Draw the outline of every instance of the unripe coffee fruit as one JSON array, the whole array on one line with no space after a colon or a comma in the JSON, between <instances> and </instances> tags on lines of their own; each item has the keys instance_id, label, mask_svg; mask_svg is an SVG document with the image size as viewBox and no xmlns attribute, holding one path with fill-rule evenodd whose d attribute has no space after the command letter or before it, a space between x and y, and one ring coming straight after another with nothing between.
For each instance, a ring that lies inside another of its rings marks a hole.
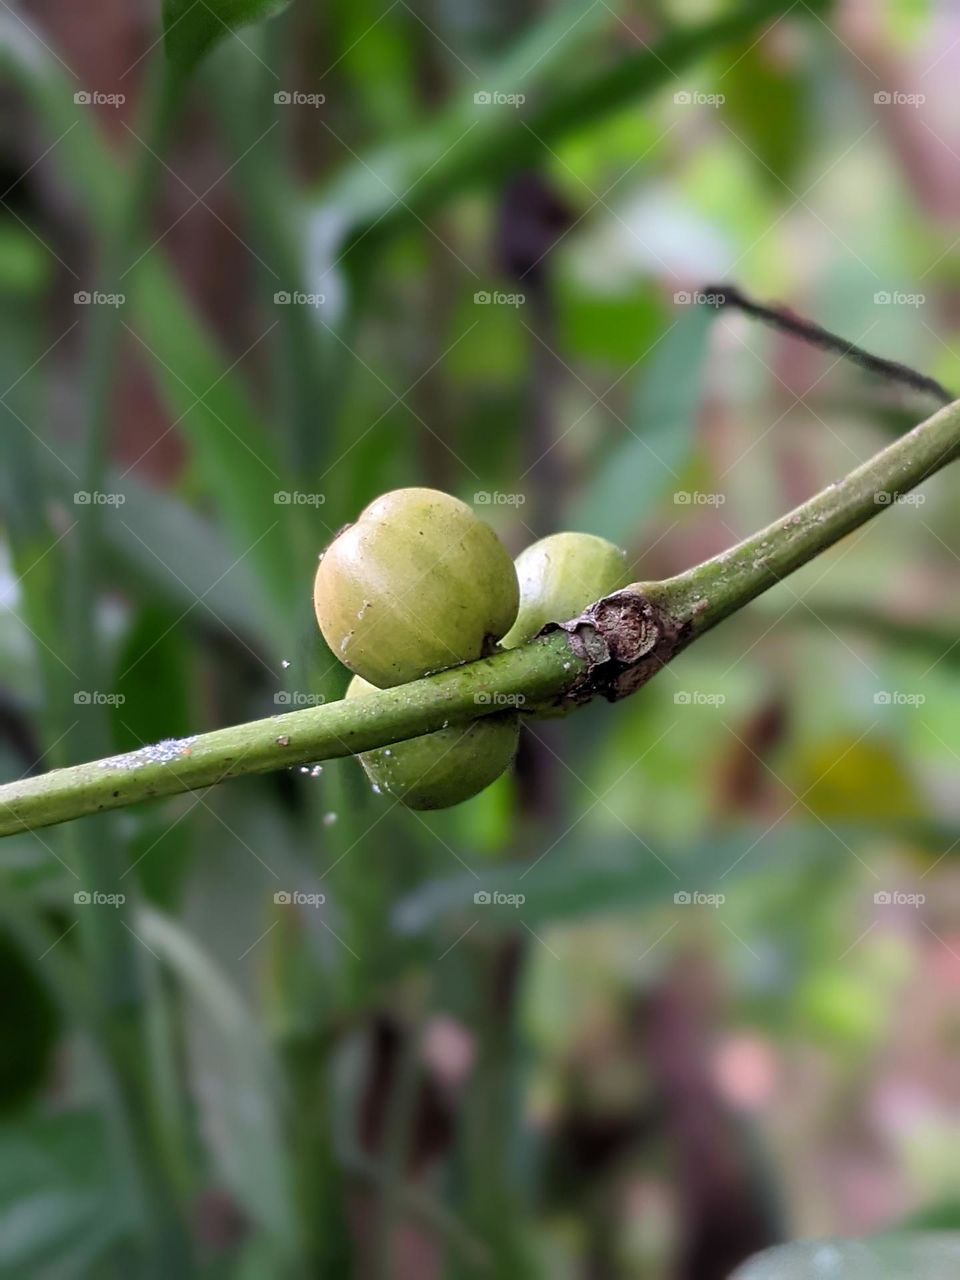
<instances>
[{"instance_id":1,"label":"unripe coffee fruit","mask_svg":"<svg viewBox=\"0 0 960 1280\"><path fill-rule=\"evenodd\" d=\"M628 585L630 578L626 552L603 538L586 533L563 532L543 538L525 549L515 560L521 595L519 611L515 622L501 643L506 648L516 647L531 639L549 622L562 622L578 616L587 605Z\"/></svg>"},{"instance_id":2,"label":"unripe coffee fruit","mask_svg":"<svg viewBox=\"0 0 960 1280\"><path fill-rule=\"evenodd\" d=\"M504 772L516 753L520 722L514 712L489 716L450 726L426 735L360 754L359 759L374 788L398 799L407 807L420 810L440 809L458 804L478 794ZM376 691L375 687L359 677L354 677L347 690L346 698L361 697Z\"/></svg>"},{"instance_id":3,"label":"unripe coffee fruit","mask_svg":"<svg viewBox=\"0 0 960 1280\"><path fill-rule=\"evenodd\" d=\"M493 530L464 503L442 492L423 487L390 491L367 506L356 521L337 536L321 558L314 585L314 606L320 629L332 652L351 670L380 688L401 684L431 672L485 656L510 627L517 614L519 591L514 565Z\"/></svg>"}]
</instances>

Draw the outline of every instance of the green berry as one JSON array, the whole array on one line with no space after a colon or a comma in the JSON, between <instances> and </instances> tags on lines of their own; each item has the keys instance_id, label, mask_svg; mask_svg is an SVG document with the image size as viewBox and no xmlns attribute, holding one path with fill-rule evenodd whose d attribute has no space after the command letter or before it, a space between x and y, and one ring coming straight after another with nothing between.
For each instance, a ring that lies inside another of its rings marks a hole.
<instances>
[{"instance_id":1,"label":"green berry","mask_svg":"<svg viewBox=\"0 0 960 1280\"><path fill-rule=\"evenodd\" d=\"M426 735L363 753L358 757L374 788L398 799L407 807L420 810L438 809L453 806L471 798L492 783L511 763L517 748L519 721L515 712L489 716L448 727ZM348 688L346 698L361 697L376 691L374 686L355 675Z\"/></svg>"},{"instance_id":2,"label":"green berry","mask_svg":"<svg viewBox=\"0 0 960 1280\"><path fill-rule=\"evenodd\" d=\"M518 617L502 642L504 648L516 647L530 640L549 622L562 622L578 616L589 604L628 585L630 576L626 552L603 538L585 533L563 532L543 538L525 549L515 561L521 596Z\"/></svg>"},{"instance_id":3,"label":"green berry","mask_svg":"<svg viewBox=\"0 0 960 1280\"><path fill-rule=\"evenodd\" d=\"M514 565L493 530L465 504L447 494L424 487L392 491L375 500L333 540L321 559L314 585L314 606L320 630L332 652L351 670L381 688L402 684L430 672L484 657L509 628L517 615L519 591Z\"/></svg>"}]
</instances>

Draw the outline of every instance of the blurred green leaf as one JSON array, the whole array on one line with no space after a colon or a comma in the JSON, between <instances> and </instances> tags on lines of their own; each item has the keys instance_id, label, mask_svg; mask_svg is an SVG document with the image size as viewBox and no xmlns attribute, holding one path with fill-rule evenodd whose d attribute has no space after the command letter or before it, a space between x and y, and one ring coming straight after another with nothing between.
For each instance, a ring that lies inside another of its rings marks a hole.
<instances>
[{"instance_id":1,"label":"blurred green leaf","mask_svg":"<svg viewBox=\"0 0 960 1280\"><path fill-rule=\"evenodd\" d=\"M52 1116L32 1116L0 1126L0 1278L18 1280L26 1276L47 1276L62 1280L110 1272L97 1269L98 1261L132 1222L131 1208L123 1188L111 1182L102 1126L94 1114L73 1112Z\"/></svg>"},{"instance_id":2,"label":"blurred green leaf","mask_svg":"<svg viewBox=\"0 0 960 1280\"><path fill-rule=\"evenodd\" d=\"M114 739L118 752L130 751L165 737L181 737L192 730L186 657L182 635L177 628L178 616L154 604L147 604L139 609L119 651L111 687L119 697L113 709Z\"/></svg>"},{"instance_id":3,"label":"blurred green leaf","mask_svg":"<svg viewBox=\"0 0 960 1280\"><path fill-rule=\"evenodd\" d=\"M160 263L149 260L140 265L134 290L138 336L148 351L148 364L178 426L193 446L203 485L214 496L241 560L249 558L274 606L281 609L281 617L290 617L299 595L290 540L290 506L279 505L274 496L290 488L283 475L280 461L244 390L222 370L231 364L187 305Z\"/></svg>"},{"instance_id":4,"label":"blurred green leaf","mask_svg":"<svg viewBox=\"0 0 960 1280\"><path fill-rule=\"evenodd\" d=\"M112 573L135 601L147 586L151 602L175 609L179 632L183 623L227 631L243 647L251 646L265 656L281 650L289 631L271 606L269 596L249 559L238 559L224 540L218 525L200 515L172 492L159 490L113 468L108 474L109 491L124 494L125 501L112 519L105 521L102 533L106 552L112 559ZM72 501L71 475L53 458L46 454L38 460L48 488L66 505ZM75 450L63 446L58 452L68 465L75 462Z\"/></svg>"},{"instance_id":5,"label":"blurred green leaf","mask_svg":"<svg viewBox=\"0 0 960 1280\"><path fill-rule=\"evenodd\" d=\"M35 295L48 283L51 273L49 259L37 241L31 237L27 230L4 219L0 226L0 292L8 292L15 295Z\"/></svg>"},{"instance_id":6,"label":"blurred green leaf","mask_svg":"<svg viewBox=\"0 0 960 1280\"><path fill-rule=\"evenodd\" d=\"M745 42L742 52L735 47L729 51L733 68L728 79L723 82L726 100L722 107L730 126L758 163L760 181L773 189L775 194L791 188L798 170L805 164L811 117L806 110L806 87L800 73L782 56L778 58L768 41Z\"/></svg>"},{"instance_id":7,"label":"blurred green leaf","mask_svg":"<svg viewBox=\"0 0 960 1280\"><path fill-rule=\"evenodd\" d=\"M291 0L164 0L162 17L166 55L178 70L189 71L220 41L240 27L274 16L286 8Z\"/></svg>"},{"instance_id":8,"label":"blurred green leaf","mask_svg":"<svg viewBox=\"0 0 960 1280\"><path fill-rule=\"evenodd\" d=\"M174 920L146 907L137 917L137 930L144 942L173 970L191 1001L191 1053L198 1078L205 1129L222 1177L252 1219L270 1231L280 1252L287 1254L295 1249L291 1174L280 1128L277 1070L260 1027L241 997L196 939Z\"/></svg>"},{"instance_id":9,"label":"blurred green leaf","mask_svg":"<svg viewBox=\"0 0 960 1280\"><path fill-rule=\"evenodd\" d=\"M700 394L700 375L714 312L705 307L690 306L672 323L642 364L624 438L609 452L570 513L572 527L587 530L621 544L629 540L629 536L664 493L680 487L681 472L693 445Z\"/></svg>"},{"instance_id":10,"label":"blurred green leaf","mask_svg":"<svg viewBox=\"0 0 960 1280\"><path fill-rule=\"evenodd\" d=\"M425 933L446 916L466 914L470 919L500 929L547 922L588 918L599 913L633 910L672 902L674 893L693 888L703 892L722 891L726 880L720 883L721 874L732 865L731 878L757 871L741 854L755 842L760 832L747 828L680 848L654 838L648 841L621 834L585 841L572 839L564 848L560 844L539 859L492 866L473 860L479 874L466 873L428 883L396 904L393 914L393 925L401 934ZM843 847L839 832L834 838L821 827L797 826L783 831L777 845L776 874L783 875L791 863L834 858ZM523 895L525 901L519 905L493 899L493 895ZM490 893L491 901L474 902L475 893Z\"/></svg>"},{"instance_id":11,"label":"blurred green leaf","mask_svg":"<svg viewBox=\"0 0 960 1280\"><path fill-rule=\"evenodd\" d=\"M569 282L562 280L559 300L560 322L563 339L562 348L590 361L600 361L621 372L636 361L638 353L650 348L663 331L662 307L653 289L642 289L614 295L574 286ZM610 378L611 383L619 374L615 373Z\"/></svg>"},{"instance_id":12,"label":"blurred green leaf","mask_svg":"<svg viewBox=\"0 0 960 1280\"><path fill-rule=\"evenodd\" d=\"M105 524L104 536L110 550L120 563L121 573L133 591L149 583L151 598L158 592L178 613L178 630L188 614L193 624L223 628L241 643L259 647L264 655L280 648L288 631L271 607L269 595L249 560L239 559L225 543L217 525L199 515L176 496L135 481L131 474L121 478L114 473L109 480L113 491L124 492L128 500L118 512L120 519Z\"/></svg>"},{"instance_id":13,"label":"blurred green leaf","mask_svg":"<svg viewBox=\"0 0 960 1280\"><path fill-rule=\"evenodd\" d=\"M815 742L795 754L792 771L797 793L804 795L804 802L810 810L829 821L836 819L875 821L886 819L891 822L919 819L924 811L923 797L910 775L902 749L892 738L885 741L878 735L862 740L829 737Z\"/></svg>"},{"instance_id":14,"label":"blurred green leaf","mask_svg":"<svg viewBox=\"0 0 960 1280\"><path fill-rule=\"evenodd\" d=\"M522 94L537 106L520 114L523 124L518 127L517 112L474 101L476 86L420 132L350 165L321 198L327 217L339 218L346 236L351 226L370 241L383 239L412 216L418 218L459 192L495 182L529 164L537 163L559 138L588 128L611 113L655 90L708 51L752 32L758 24L793 7L783 0L754 0L730 14L684 28L669 29L656 43L606 66L583 68L582 45L597 21L610 21L609 5L584 11L579 5L552 11L491 67L482 91Z\"/></svg>"},{"instance_id":15,"label":"blurred green leaf","mask_svg":"<svg viewBox=\"0 0 960 1280\"><path fill-rule=\"evenodd\" d=\"M900 1224L898 1229L904 1231L950 1231L960 1234L960 1198L949 1198L927 1206L911 1214L905 1223Z\"/></svg>"}]
</instances>

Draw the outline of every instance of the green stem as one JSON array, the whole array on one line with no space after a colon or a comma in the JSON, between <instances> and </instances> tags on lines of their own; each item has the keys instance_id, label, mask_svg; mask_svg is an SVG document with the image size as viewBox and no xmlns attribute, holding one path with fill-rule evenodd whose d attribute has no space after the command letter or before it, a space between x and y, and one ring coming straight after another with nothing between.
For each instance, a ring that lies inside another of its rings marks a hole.
<instances>
[{"instance_id":1,"label":"green stem","mask_svg":"<svg viewBox=\"0 0 960 1280\"><path fill-rule=\"evenodd\" d=\"M83 764L15 782L0 788L0 835L41 827L99 811L123 807L144 799L206 787L232 777L345 756L437 730L448 721L462 720L504 709L502 703L478 702L478 697L499 695L541 700L563 691L586 666L572 655L564 632L548 639L365 697L342 701L211 732L173 745L165 743L104 761Z\"/></svg>"},{"instance_id":2,"label":"green stem","mask_svg":"<svg viewBox=\"0 0 960 1280\"><path fill-rule=\"evenodd\" d=\"M692 622L691 640L707 631L882 511L960 455L960 401L955 401L918 425L836 483L832 484L798 507L721 554L658 586L670 600L671 610Z\"/></svg>"},{"instance_id":3,"label":"green stem","mask_svg":"<svg viewBox=\"0 0 960 1280\"><path fill-rule=\"evenodd\" d=\"M202 788L232 777L350 755L435 731L446 723L489 714L514 701L529 708L573 691L611 690L618 687L593 676L611 667L617 675L616 646L624 641L607 607L576 635L559 629L524 646L371 695L223 729L106 760L62 769L0 787L0 837L156 797ZM626 605L643 605L653 624L651 645L638 646L626 666L639 676L619 686L621 693L638 687L687 644L889 506L895 495L905 494L960 455L960 404L959 400L936 413L839 482L831 485L783 518L714 558L666 582L635 585L619 595Z\"/></svg>"},{"instance_id":4,"label":"green stem","mask_svg":"<svg viewBox=\"0 0 960 1280\"><path fill-rule=\"evenodd\" d=\"M154 71L147 87L142 134L147 145L131 144L138 148L133 172L112 228L108 228L106 257L102 272L104 294L125 294L132 286L128 273L141 240L158 181L160 166L159 156L180 96L180 80L163 63ZM101 488L106 465L110 405L124 332L121 306L92 306L85 427L81 465L81 488L92 494ZM104 508L96 501L77 507L76 558L71 577L72 616L78 672L91 681L87 687L95 688L98 647L95 641L95 605L100 553L100 531Z\"/></svg>"}]
</instances>

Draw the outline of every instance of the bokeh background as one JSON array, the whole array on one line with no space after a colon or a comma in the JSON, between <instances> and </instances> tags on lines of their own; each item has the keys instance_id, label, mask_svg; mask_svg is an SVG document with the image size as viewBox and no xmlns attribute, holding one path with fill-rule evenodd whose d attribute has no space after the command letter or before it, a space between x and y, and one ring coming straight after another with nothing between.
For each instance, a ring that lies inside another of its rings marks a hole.
<instances>
[{"instance_id":1,"label":"bokeh background","mask_svg":"<svg viewBox=\"0 0 960 1280\"><path fill-rule=\"evenodd\" d=\"M931 404L698 299L708 282L728 280L960 388L958 276L960 12L931 0L484 4L474 0L168 5L168 51L157 3L12 0L0 9L3 151L0 210L0 770L4 779L342 696L347 675L323 648L309 605L315 558L337 528L386 488L433 484L472 502L514 553L545 533L580 528L623 543L641 580L677 573L776 517L929 413ZM630 701L527 727L516 769L475 800L447 813L417 815L373 794L353 760L272 775L3 841L0 851L0 1276L503 1276L718 1280L768 1246L805 1237L870 1237L959 1224L949 1174L956 1155L960 711L957 475L947 470L697 644ZM954 1262L899 1262L895 1275L956 1275ZM763 1275L823 1275L799 1250ZM266 7L282 13L229 35L222 24Z\"/></svg>"}]
</instances>

